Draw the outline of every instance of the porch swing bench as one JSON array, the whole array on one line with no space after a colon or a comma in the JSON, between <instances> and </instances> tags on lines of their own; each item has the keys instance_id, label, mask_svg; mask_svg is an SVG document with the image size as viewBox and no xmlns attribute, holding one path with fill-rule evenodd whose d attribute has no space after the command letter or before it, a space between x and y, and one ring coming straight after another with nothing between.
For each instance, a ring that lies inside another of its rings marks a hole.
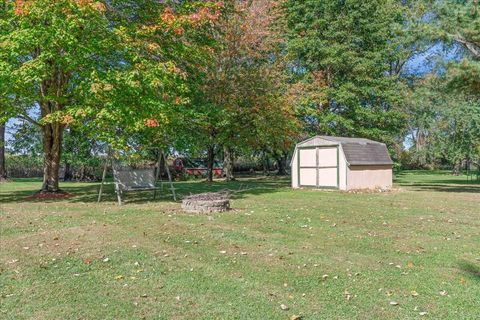
<instances>
[{"instance_id":1,"label":"porch swing bench","mask_svg":"<svg viewBox=\"0 0 480 320\"><path fill-rule=\"evenodd\" d=\"M158 189L163 191L163 182L160 173L160 164L162 159L163 159L168 178L170 185L170 189L174 201L177 201L175 189L172 181L172 177L163 152L159 152L158 166L154 169L120 169L114 165L111 155L111 149L109 148L104 166L101 185L99 189L97 202L101 201L108 168L110 161L113 171L114 185L119 205L122 205L122 195L127 192L142 191L154 191L153 198L155 201ZM157 187L157 181L160 180L160 187Z\"/></svg>"},{"instance_id":2,"label":"porch swing bench","mask_svg":"<svg viewBox=\"0 0 480 320\"><path fill-rule=\"evenodd\" d=\"M147 169L140 169L120 170L114 169L113 172L115 191L117 195L118 203L120 206L122 203L122 198L123 194L127 192L144 191L153 191L153 198L155 201L157 192L160 188L156 186L156 181L155 170Z\"/></svg>"}]
</instances>

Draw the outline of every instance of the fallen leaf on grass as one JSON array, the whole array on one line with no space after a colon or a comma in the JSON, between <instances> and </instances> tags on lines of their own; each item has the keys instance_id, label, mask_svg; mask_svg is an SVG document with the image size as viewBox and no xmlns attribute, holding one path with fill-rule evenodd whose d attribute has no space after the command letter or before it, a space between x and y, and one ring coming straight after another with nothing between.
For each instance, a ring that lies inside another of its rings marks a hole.
<instances>
[{"instance_id":1,"label":"fallen leaf on grass","mask_svg":"<svg viewBox=\"0 0 480 320\"><path fill-rule=\"evenodd\" d=\"M346 290L345 289L344 294L345 298L348 300L350 300L352 297L351 293L350 293Z\"/></svg>"},{"instance_id":2,"label":"fallen leaf on grass","mask_svg":"<svg viewBox=\"0 0 480 320\"><path fill-rule=\"evenodd\" d=\"M283 311L285 311L289 310L289 307L287 305L283 304L281 304L280 307Z\"/></svg>"},{"instance_id":3,"label":"fallen leaf on grass","mask_svg":"<svg viewBox=\"0 0 480 320\"><path fill-rule=\"evenodd\" d=\"M116 280L120 280L124 279L124 276L122 275L117 275L115 278Z\"/></svg>"}]
</instances>

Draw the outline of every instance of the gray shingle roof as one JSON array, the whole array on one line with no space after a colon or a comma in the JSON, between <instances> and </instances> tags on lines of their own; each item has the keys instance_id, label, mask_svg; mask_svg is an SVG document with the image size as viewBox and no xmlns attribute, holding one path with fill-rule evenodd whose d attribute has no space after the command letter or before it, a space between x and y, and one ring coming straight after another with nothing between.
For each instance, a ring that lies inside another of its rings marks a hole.
<instances>
[{"instance_id":1,"label":"gray shingle roof","mask_svg":"<svg viewBox=\"0 0 480 320\"><path fill-rule=\"evenodd\" d=\"M338 142L342 146L347 162L351 165L391 165L393 164L385 144L371 140L362 138L331 137L329 136L320 136L320 138L331 141Z\"/></svg>"}]
</instances>

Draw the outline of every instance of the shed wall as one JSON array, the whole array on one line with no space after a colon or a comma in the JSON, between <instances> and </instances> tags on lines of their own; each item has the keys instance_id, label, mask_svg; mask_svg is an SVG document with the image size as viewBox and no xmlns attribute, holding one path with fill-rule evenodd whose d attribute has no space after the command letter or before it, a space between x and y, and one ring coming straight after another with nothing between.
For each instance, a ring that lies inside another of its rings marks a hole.
<instances>
[{"instance_id":1,"label":"shed wall","mask_svg":"<svg viewBox=\"0 0 480 320\"><path fill-rule=\"evenodd\" d=\"M389 165L385 166L351 166L347 171L347 190L362 189L378 189L376 188L388 189L392 187L392 166Z\"/></svg>"},{"instance_id":2,"label":"shed wall","mask_svg":"<svg viewBox=\"0 0 480 320\"><path fill-rule=\"evenodd\" d=\"M293 155L291 163L291 184L292 188L300 188L298 173L298 154L301 150L303 152L302 165L310 165L315 166L316 153L316 149L307 150L303 150L296 148ZM347 185L346 181L348 168L343 151L340 145L338 162L339 168L339 190L347 190ZM336 166L336 153L333 158L332 154L325 153L323 149L318 149L321 157L319 161L319 166ZM323 175L320 168L320 172L319 180L320 184L336 186L337 182L336 170L334 177L328 172L324 172ZM301 181L309 181L308 176L314 176L311 172L307 172L307 168L300 171L304 174L304 179ZM306 160L305 156L310 156ZM310 183L314 184L313 179ZM312 154L308 154L310 150Z\"/></svg>"},{"instance_id":3,"label":"shed wall","mask_svg":"<svg viewBox=\"0 0 480 320\"><path fill-rule=\"evenodd\" d=\"M299 188L298 183L298 157L297 152L298 154L298 149L295 149L295 152L294 152L291 164L291 176L292 182L291 180L292 186L292 188Z\"/></svg>"},{"instance_id":4,"label":"shed wall","mask_svg":"<svg viewBox=\"0 0 480 320\"><path fill-rule=\"evenodd\" d=\"M340 144L339 155L339 189L342 190L347 190L347 180L346 182L347 175L347 171L348 169L344 153L342 148Z\"/></svg>"}]
</instances>

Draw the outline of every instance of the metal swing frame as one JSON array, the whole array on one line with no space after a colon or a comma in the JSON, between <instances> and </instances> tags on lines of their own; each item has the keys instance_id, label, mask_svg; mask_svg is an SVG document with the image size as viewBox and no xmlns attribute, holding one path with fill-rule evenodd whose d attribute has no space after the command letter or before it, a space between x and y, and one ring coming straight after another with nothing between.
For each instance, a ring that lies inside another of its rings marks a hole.
<instances>
[{"instance_id":1,"label":"metal swing frame","mask_svg":"<svg viewBox=\"0 0 480 320\"><path fill-rule=\"evenodd\" d=\"M115 190L117 197L118 205L122 206L122 196L124 192L141 191L148 191L153 190L154 192L153 198L155 201L158 188L163 192L163 180L161 179L160 170L162 159L166 170L170 187L174 201L177 201L175 189L173 185L172 176L166 160L164 152L160 150L157 166L151 173L150 170L123 170L125 171L116 170L111 152L111 147L108 147L107 155L105 161L102 176L102 181L99 190L97 203L101 202L106 176L110 162L114 177ZM160 188L155 185L160 178Z\"/></svg>"}]
</instances>

